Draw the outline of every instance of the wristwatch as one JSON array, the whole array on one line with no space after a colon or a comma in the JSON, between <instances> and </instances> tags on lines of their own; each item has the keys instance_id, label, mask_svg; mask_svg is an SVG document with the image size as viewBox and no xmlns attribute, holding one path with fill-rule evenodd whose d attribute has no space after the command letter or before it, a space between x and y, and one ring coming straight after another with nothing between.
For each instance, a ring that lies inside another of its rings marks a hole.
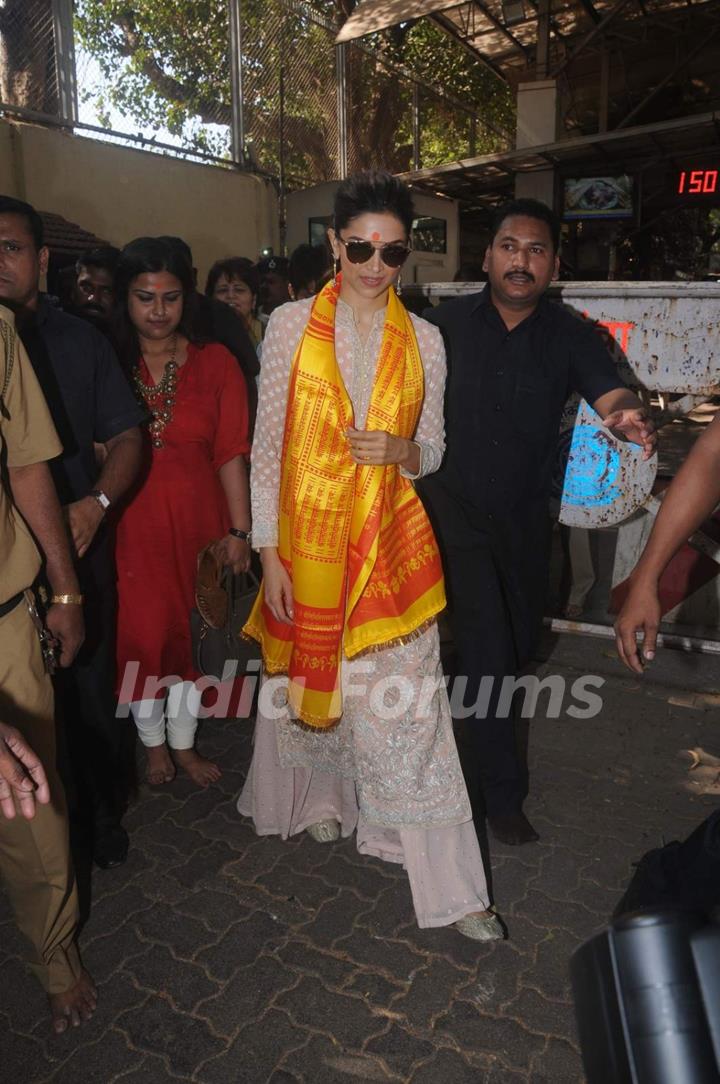
<instances>
[{"instance_id":1,"label":"wristwatch","mask_svg":"<svg viewBox=\"0 0 720 1084\"><path fill-rule=\"evenodd\" d=\"M250 545L251 537L251 531L246 531L238 528L230 527L228 533L232 536L242 540L247 541Z\"/></svg>"},{"instance_id":2,"label":"wristwatch","mask_svg":"<svg viewBox=\"0 0 720 1084\"><path fill-rule=\"evenodd\" d=\"M94 490L90 492L89 496L93 497L98 502L104 513L108 510L111 504L110 500L104 492L100 490Z\"/></svg>"}]
</instances>

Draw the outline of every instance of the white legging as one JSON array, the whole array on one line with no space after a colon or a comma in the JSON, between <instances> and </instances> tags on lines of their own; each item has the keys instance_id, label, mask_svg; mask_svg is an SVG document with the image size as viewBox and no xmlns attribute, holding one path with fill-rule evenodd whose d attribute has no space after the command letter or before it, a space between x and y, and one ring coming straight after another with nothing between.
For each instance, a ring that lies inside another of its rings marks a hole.
<instances>
[{"instance_id":1,"label":"white legging","mask_svg":"<svg viewBox=\"0 0 720 1084\"><path fill-rule=\"evenodd\" d=\"M184 681L171 686L167 698L149 699L131 702L130 707L142 744L148 748L161 746L166 741L166 727L168 745L175 750L193 749L201 700L201 693L191 681Z\"/></svg>"}]
</instances>

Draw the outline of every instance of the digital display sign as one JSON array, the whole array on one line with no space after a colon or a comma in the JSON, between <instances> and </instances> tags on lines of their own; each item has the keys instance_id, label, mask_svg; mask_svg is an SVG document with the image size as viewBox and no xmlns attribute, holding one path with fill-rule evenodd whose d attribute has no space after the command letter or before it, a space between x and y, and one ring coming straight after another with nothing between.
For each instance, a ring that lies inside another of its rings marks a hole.
<instances>
[{"instance_id":1,"label":"digital display sign","mask_svg":"<svg viewBox=\"0 0 720 1084\"><path fill-rule=\"evenodd\" d=\"M705 169L691 169L679 171L676 186L676 194L685 197L715 197L720 201L720 172L719 168Z\"/></svg>"}]
</instances>

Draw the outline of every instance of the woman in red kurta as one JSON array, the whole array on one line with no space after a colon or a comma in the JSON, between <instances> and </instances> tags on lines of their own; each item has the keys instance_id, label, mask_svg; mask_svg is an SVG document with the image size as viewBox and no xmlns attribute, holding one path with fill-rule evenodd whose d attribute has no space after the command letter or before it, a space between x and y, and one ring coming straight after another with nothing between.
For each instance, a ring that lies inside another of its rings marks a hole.
<instances>
[{"instance_id":1,"label":"woman in red kurta","mask_svg":"<svg viewBox=\"0 0 720 1084\"><path fill-rule=\"evenodd\" d=\"M133 384L151 414L145 471L118 524L116 553L118 580L118 668L121 698L128 701L148 757L148 781L158 784L173 779L176 761L202 786L218 778L219 768L199 755L193 746L201 697L193 681L199 676L192 663L189 618L193 605L197 552L215 539L226 564L238 572L249 568L249 494L244 455L249 451L247 397L244 378L234 357L221 345L192 342L192 270L177 249L162 239L142 238L125 247L118 269L118 348L130 366Z\"/></svg>"}]
</instances>

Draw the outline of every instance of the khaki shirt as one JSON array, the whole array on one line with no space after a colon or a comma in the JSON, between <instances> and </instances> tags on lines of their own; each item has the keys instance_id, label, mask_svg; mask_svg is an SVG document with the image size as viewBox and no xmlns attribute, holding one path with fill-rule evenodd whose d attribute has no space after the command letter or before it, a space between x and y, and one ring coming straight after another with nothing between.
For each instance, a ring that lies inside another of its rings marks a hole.
<instances>
[{"instance_id":1,"label":"khaki shirt","mask_svg":"<svg viewBox=\"0 0 720 1084\"><path fill-rule=\"evenodd\" d=\"M46 461L60 454L63 450L51 420L49 411L24 348L15 331L13 314L0 304L0 392L4 391L0 405L0 460L5 460L9 469ZM28 529L12 502L4 477L0 482L0 604L31 585L38 573L41 563L40 555Z\"/></svg>"}]
</instances>

